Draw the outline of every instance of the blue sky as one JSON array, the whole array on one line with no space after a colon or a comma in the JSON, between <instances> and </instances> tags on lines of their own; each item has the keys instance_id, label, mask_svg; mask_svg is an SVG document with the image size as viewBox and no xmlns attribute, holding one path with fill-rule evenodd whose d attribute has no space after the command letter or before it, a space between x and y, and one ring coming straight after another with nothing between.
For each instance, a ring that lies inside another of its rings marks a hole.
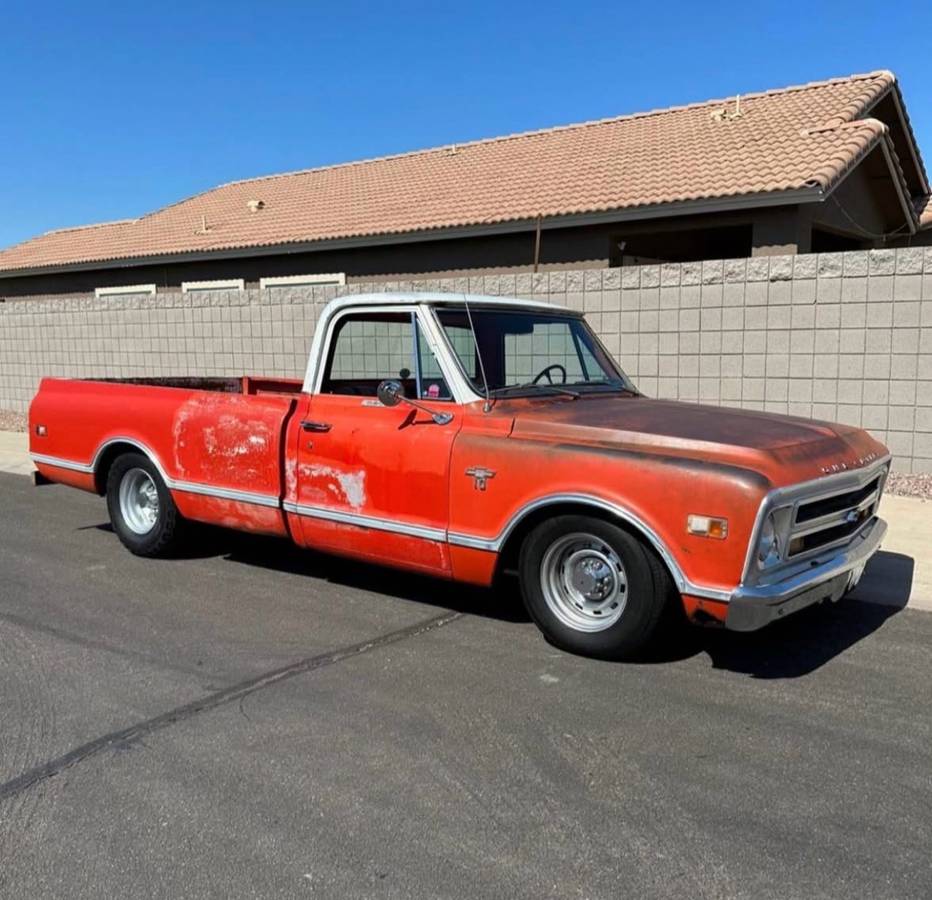
<instances>
[{"instance_id":1,"label":"blue sky","mask_svg":"<svg viewBox=\"0 0 932 900\"><path fill-rule=\"evenodd\" d=\"M925 2L692 3L485 2L475 3L241 2L41 3L4 0L0 20L5 42L0 59L0 197L0 247L57 227L135 216L224 181L689 102L882 68L892 68L899 77L920 146L932 162L932 54L922 51L932 27L932 4Z\"/></svg>"}]
</instances>

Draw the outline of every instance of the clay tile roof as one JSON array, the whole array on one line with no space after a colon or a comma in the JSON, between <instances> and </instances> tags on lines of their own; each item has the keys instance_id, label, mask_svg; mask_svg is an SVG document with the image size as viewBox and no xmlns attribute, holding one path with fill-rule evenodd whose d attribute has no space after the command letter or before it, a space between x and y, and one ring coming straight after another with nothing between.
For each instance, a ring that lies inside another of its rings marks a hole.
<instances>
[{"instance_id":1,"label":"clay tile roof","mask_svg":"<svg viewBox=\"0 0 932 900\"><path fill-rule=\"evenodd\" d=\"M868 109L896 83L891 72L876 72L726 99L363 161L229 183L133 220L52 232L0 252L0 270L24 270L92 262L420 232L604 211L631 210L659 205L828 188L883 139L885 125L866 116Z\"/></svg>"},{"instance_id":2,"label":"clay tile roof","mask_svg":"<svg viewBox=\"0 0 932 900\"><path fill-rule=\"evenodd\" d=\"M928 229L932 228L932 194L920 200L916 206L916 210L920 229Z\"/></svg>"}]
</instances>

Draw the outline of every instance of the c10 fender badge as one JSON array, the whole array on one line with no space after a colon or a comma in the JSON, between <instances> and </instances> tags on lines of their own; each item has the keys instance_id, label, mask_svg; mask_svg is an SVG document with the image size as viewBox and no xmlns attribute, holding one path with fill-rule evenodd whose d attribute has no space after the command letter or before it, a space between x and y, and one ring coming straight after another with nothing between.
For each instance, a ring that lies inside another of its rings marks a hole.
<instances>
[{"instance_id":1,"label":"c10 fender badge","mask_svg":"<svg viewBox=\"0 0 932 900\"><path fill-rule=\"evenodd\" d=\"M465 470L465 474L474 478L474 489L481 491L485 491L487 486L487 481L495 476L496 472L483 467L471 467Z\"/></svg>"}]
</instances>

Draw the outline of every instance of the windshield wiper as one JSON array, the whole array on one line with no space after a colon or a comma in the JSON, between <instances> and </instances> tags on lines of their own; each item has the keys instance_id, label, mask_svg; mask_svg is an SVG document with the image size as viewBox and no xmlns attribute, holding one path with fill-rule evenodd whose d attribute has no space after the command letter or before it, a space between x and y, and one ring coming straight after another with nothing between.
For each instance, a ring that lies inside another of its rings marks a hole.
<instances>
[{"instance_id":1,"label":"windshield wiper","mask_svg":"<svg viewBox=\"0 0 932 900\"><path fill-rule=\"evenodd\" d=\"M554 385L548 384L531 383L520 384L508 386L496 389L491 392L493 396L499 396L517 391L525 391L529 390L540 391L545 391L571 397L573 399L577 399L581 396L578 392Z\"/></svg>"}]
</instances>

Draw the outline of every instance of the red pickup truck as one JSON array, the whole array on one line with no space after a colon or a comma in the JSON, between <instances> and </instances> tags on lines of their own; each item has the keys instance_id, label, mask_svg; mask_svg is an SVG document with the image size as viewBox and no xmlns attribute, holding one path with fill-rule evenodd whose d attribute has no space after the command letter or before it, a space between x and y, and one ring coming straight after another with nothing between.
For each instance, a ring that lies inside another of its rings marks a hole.
<instances>
[{"instance_id":1,"label":"red pickup truck","mask_svg":"<svg viewBox=\"0 0 932 900\"><path fill-rule=\"evenodd\" d=\"M187 523L202 522L291 539L302 546L486 586L503 570L517 570L527 610L551 642L569 650L609 658L629 657L648 640L669 604L681 603L691 621L747 631L821 600L839 600L856 582L887 529L876 513L891 459L885 447L861 429L792 417L650 399L639 393L577 311L536 302L476 296L415 293L348 296L329 303L318 324L304 381L266 378L44 379L30 408L30 446L39 482L58 482L105 496L115 532L131 552L147 556L166 555L179 540L196 540Z\"/></svg>"}]
</instances>

